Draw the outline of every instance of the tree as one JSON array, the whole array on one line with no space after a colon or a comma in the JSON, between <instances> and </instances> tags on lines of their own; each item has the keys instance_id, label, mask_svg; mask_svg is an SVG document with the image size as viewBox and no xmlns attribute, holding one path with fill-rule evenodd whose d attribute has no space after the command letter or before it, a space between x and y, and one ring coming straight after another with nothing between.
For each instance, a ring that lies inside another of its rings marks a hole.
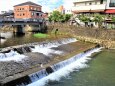
<instances>
[{"instance_id":1,"label":"tree","mask_svg":"<svg viewBox=\"0 0 115 86\"><path fill-rule=\"evenodd\" d=\"M59 11L53 11L52 15L49 17L51 21L58 22L60 20L61 14Z\"/></svg>"},{"instance_id":2,"label":"tree","mask_svg":"<svg viewBox=\"0 0 115 86\"><path fill-rule=\"evenodd\" d=\"M85 23L85 26L88 26L88 22L90 22L90 18L86 16L82 15L80 15L79 17L79 21L80 20Z\"/></svg>"},{"instance_id":3,"label":"tree","mask_svg":"<svg viewBox=\"0 0 115 86\"><path fill-rule=\"evenodd\" d=\"M69 14L63 14L58 11L53 11L52 15L49 16L49 21L60 22L64 22L68 21L71 17L71 15Z\"/></svg>"},{"instance_id":4,"label":"tree","mask_svg":"<svg viewBox=\"0 0 115 86\"><path fill-rule=\"evenodd\" d=\"M93 20L96 24L97 22L100 29L102 27L102 23L104 20L104 16L99 14L95 14L97 15L94 15L94 18Z\"/></svg>"},{"instance_id":5,"label":"tree","mask_svg":"<svg viewBox=\"0 0 115 86\"><path fill-rule=\"evenodd\" d=\"M115 17L112 17L112 21L115 22Z\"/></svg>"},{"instance_id":6,"label":"tree","mask_svg":"<svg viewBox=\"0 0 115 86\"><path fill-rule=\"evenodd\" d=\"M69 14L65 14L64 17L64 21L68 21L71 17L73 15Z\"/></svg>"}]
</instances>

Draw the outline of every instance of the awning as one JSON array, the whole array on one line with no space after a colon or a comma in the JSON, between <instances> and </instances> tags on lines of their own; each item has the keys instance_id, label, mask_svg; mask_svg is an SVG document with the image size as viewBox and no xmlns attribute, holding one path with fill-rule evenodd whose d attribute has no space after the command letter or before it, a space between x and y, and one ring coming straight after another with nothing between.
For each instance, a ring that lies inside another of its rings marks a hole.
<instances>
[{"instance_id":1,"label":"awning","mask_svg":"<svg viewBox=\"0 0 115 86\"><path fill-rule=\"evenodd\" d=\"M107 13L115 14L115 9L109 9L104 12Z\"/></svg>"}]
</instances>

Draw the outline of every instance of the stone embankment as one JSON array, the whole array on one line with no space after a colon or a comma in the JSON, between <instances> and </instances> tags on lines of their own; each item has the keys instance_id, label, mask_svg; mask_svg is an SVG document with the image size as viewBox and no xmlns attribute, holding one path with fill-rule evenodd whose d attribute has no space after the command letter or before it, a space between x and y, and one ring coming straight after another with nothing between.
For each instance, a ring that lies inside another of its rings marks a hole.
<instances>
[{"instance_id":1,"label":"stone embankment","mask_svg":"<svg viewBox=\"0 0 115 86\"><path fill-rule=\"evenodd\" d=\"M68 34L75 37L80 40L87 42L96 43L102 46L103 47L107 48L111 49L110 48L114 49L115 47L115 30L105 29L91 28L87 27L83 27L75 26L67 24L52 24L48 25L48 31L50 32L56 30L54 29L58 29L58 32L64 34Z\"/></svg>"}]
</instances>

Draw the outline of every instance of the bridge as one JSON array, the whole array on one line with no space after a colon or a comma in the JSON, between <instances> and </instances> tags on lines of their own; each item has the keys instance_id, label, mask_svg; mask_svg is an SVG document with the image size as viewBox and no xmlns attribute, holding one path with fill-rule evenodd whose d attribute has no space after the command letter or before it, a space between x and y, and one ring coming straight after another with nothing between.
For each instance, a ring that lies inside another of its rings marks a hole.
<instances>
[{"instance_id":1,"label":"bridge","mask_svg":"<svg viewBox=\"0 0 115 86\"><path fill-rule=\"evenodd\" d=\"M43 32L46 28L46 23L44 22L47 22L43 19L13 19L7 20L9 19L3 19L5 20L0 20L0 24L1 28L5 26L11 26L17 28L15 31L18 33L25 33L24 30L23 30L26 25L35 26L41 29L38 29Z\"/></svg>"}]
</instances>

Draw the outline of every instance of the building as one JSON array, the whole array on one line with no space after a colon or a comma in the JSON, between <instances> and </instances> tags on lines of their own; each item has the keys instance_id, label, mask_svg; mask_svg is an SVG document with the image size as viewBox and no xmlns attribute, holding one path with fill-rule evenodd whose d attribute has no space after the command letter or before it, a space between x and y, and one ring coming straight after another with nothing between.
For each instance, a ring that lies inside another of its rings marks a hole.
<instances>
[{"instance_id":1,"label":"building","mask_svg":"<svg viewBox=\"0 0 115 86\"><path fill-rule=\"evenodd\" d=\"M57 8L53 10L55 11L58 11L63 14L65 14L64 11L64 7L62 5Z\"/></svg>"},{"instance_id":2,"label":"building","mask_svg":"<svg viewBox=\"0 0 115 86\"><path fill-rule=\"evenodd\" d=\"M115 14L115 0L107 0L106 8L105 13L114 14Z\"/></svg>"},{"instance_id":3,"label":"building","mask_svg":"<svg viewBox=\"0 0 115 86\"><path fill-rule=\"evenodd\" d=\"M115 14L115 0L78 0L73 3L74 5L74 7L72 9L73 13L77 14L80 13L105 13L112 14L110 13Z\"/></svg>"},{"instance_id":4,"label":"building","mask_svg":"<svg viewBox=\"0 0 115 86\"><path fill-rule=\"evenodd\" d=\"M58 11L62 13L63 14L72 14L72 8L71 7L67 8L63 8L65 7L62 5L57 8L53 10L55 11Z\"/></svg>"},{"instance_id":5,"label":"building","mask_svg":"<svg viewBox=\"0 0 115 86\"><path fill-rule=\"evenodd\" d=\"M17 19L38 19L42 17L42 12L43 14L42 10L42 6L32 2L28 1L29 2L22 3L14 6L14 18Z\"/></svg>"},{"instance_id":6,"label":"building","mask_svg":"<svg viewBox=\"0 0 115 86\"><path fill-rule=\"evenodd\" d=\"M72 14L72 9L70 8L65 8L64 13L67 14Z\"/></svg>"},{"instance_id":7,"label":"building","mask_svg":"<svg viewBox=\"0 0 115 86\"><path fill-rule=\"evenodd\" d=\"M8 10L10 11L2 11L0 15L0 19L3 20L9 20L9 21L13 19L14 19L14 14L13 10Z\"/></svg>"}]
</instances>

